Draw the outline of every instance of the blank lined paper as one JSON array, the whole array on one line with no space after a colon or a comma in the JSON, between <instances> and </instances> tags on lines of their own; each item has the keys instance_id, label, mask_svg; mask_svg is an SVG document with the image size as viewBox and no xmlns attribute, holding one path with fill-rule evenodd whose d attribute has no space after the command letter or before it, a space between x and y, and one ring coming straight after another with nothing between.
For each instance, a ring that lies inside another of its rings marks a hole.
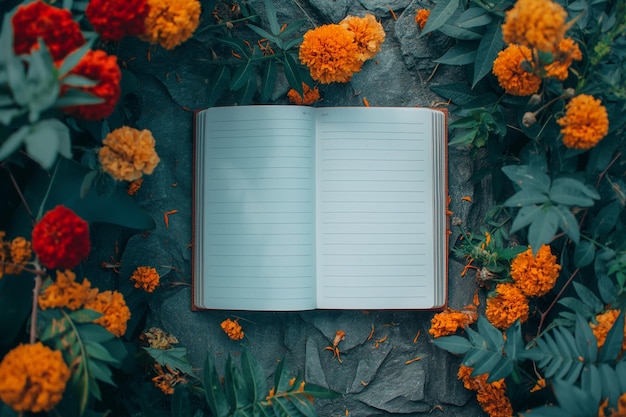
<instances>
[{"instance_id":1,"label":"blank lined paper","mask_svg":"<svg viewBox=\"0 0 626 417\"><path fill-rule=\"evenodd\" d=\"M213 308L234 309L298 310L315 307L315 252L314 127L312 112L293 107L280 113L263 111L262 106L251 110L237 109L236 116L227 108L216 109L206 115L205 156L204 163L205 177L203 193L204 217L204 302Z\"/></svg>"},{"instance_id":2,"label":"blank lined paper","mask_svg":"<svg viewBox=\"0 0 626 417\"><path fill-rule=\"evenodd\" d=\"M416 109L380 108L344 109L319 109L317 128L317 243L318 305L322 308L335 308L340 301L342 308L427 308L433 305L433 232L432 137L429 111L416 112Z\"/></svg>"}]
</instances>

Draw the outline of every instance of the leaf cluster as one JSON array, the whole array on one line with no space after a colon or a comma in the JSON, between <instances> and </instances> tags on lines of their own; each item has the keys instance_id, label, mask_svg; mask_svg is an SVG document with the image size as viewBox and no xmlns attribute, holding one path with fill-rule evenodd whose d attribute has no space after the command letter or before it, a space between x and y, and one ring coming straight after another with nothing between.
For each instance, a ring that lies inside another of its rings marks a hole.
<instances>
[{"instance_id":1,"label":"leaf cluster","mask_svg":"<svg viewBox=\"0 0 626 417\"><path fill-rule=\"evenodd\" d=\"M281 26L278 20L276 8L271 0L265 0L266 19L269 26L268 30L251 22L260 21L248 5L243 9L246 33L253 36L254 41L243 40L244 35L238 35L223 25L215 25L220 31L215 34L213 39L227 58L218 59L216 53L211 63L215 66L211 72L206 105L212 107L228 92L235 93L236 104L249 104L253 102L267 103L271 101L281 68L291 88L304 95L302 83L312 86L313 82L307 70L299 62L297 55L297 48L303 39L299 32L306 22L305 18Z\"/></svg>"}]
</instances>

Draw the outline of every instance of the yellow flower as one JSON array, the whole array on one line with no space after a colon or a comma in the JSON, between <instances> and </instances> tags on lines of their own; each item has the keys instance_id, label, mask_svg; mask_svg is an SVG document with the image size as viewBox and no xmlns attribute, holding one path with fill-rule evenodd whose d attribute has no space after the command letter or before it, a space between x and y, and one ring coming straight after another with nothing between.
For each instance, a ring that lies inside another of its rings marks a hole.
<instances>
[{"instance_id":1,"label":"yellow flower","mask_svg":"<svg viewBox=\"0 0 626 417\"><path fill-rule=\"evenodd\" d=\"M221 327L231 340L239 340L243 339L244 335L242 328L239 324L237 318L236 320L226 319L221 323Z\"/></svg>"},{"instance_id":2,"label":"yellow flower","mask_svg":"<svg viewBox=\"0 0 626 417\"><path fill-rule=\"evenodd\" d=\"M161 329L156 327L151 327L148 331L144 332L140 337L140 339L147 341L150 348L157 349L166 350L172 348L174 344L178 344L179 342L177 338Z\"/></svg>"},{"instance_id":3,"label":"yellow flower","mask_svg":"<svg viewBox=\"0 0 626 417\"><path fill-rule=\"evenodd\" d=\"M610 309L605 312L597 315L596 318L596 323L590 323L591 329L597 340L598 350L602 347L610 330L617 319L621 311L618 309ZM626 336L622 343L622 351L626 350ZM626 323L624 328L626 332Z\"/></svg>"},{"instance_id":4,"label":"yellow flower","mask_svg":"<svg viewBox=\"0 0 626 417\"><path fill-rule=\"evenodd\" d=\"M465 389L477 391L477 400L485 412L491 417L511 417L513 414L512 406L506 394L506 384L504 378L490 383L487 382L488 378L488 374L482 374L475 377L470 376L474 369L461 364L458 373L458 378L463 382Z\"/></svg>"},{"instance_id":5,"label":"yellow flower","mask_svg":"<svg viewBox=\"0 0 626 417\"><path fill-rule=\"evenodd\" d=\"M533 94L539 90L542 80L535 73L526 71L522 66L523 61L531 62L532 56L532 52L528 47L512 44L502 51L499 52L497 57L494 62L492 71L497 78L500 85L506 93L517 96L525 96Z\"/></svg>"},{"instance_id":6,"label":"yellow flower","mask_svg":"<svg viewBox=\"0 0 626 417\"><path fill-rule=\"evenodd\" d=\"M518 318L522 323L528 319L529 311L528 301L526 297L518 287L511 283L501 283L496 286L496 295L487 299L486 310L485 314L488 320L495 326L503 330L509 328Z\"/></svg>"},{"instance_id":7,"label":"yellow flower","mask_svg":"<svg viewBox=\"0 0 626 417\"><path fill-rule=\"evenodd\" d=\"M159 285L160 277L156 269L151 267L143 266L139 266L133 273L130 278L133 281L135 281L134 286L136 288L141 288L150 293L154 291L157 286Z\"/></svg>"},{"instance_id":8,"label":"yellow flower","mask_svg":"<svg viewBox=\"0 0 626 417\"><path fill-rule=\"evenodd\" d=\"M554 61L550 64L545 66L546 75L557 79L563 82L568 76L568 71L573 61L580 61L582 58L582 54L577 43L572 38L564 38L559 43L557 47L553 53L554 57Z\"/></svg>"},{"instance_id":9,"label":"yellow flower","mask_svg":"<svg viewBox=\"0 0 626 417\"><path fill-rule=\"evenodd\" d=\"M518 288L528 297L535 296L542 296L549 292L555 284L560 272L561 266L556 263L556 256L552 254L549 245L542 245L538 252L536 257L533 257L532 248L518 255L511 263L511 276L514 280Z\"/></svg>"},{"instance_id":10,"label":"yellow flower","mask_svg":"<svg viewBox=\"0 0 626 417\"><path fill-rule=\"evenodd\" d=\"M30 260L32 256L32 249L31 242L22 237L17 237L10 241L4 241L5 233L6 232L0 231L0 279L5 273L15 275L20 274L25 266Z\"/></svg>"},{"instance_id":11,"label":"yellow flower","mask_svg":"<svg viewBox=\"0 0 626 417\"><path fill-rule=\"evenodd\" d=\"M39 307L44 310L50 308L60 308L64 307L73 310L79 309L90 296L91 292L91 283L84 277L82 284L75 282L76 274L69 269L64 271L59 270L55 271L57 276L55 281L47 287L39 294L38 299Z\"/></svg>"},{"instance_id":12,"label":"yellow flower","mask_svg":"<svg viewBox=\"0 0 626 417\"><path fill-rule=\"evenodd\" d=\"M327 24L305 32L299 51L299 60L308 67L313 78L323 83L340 82L348 82L354 73L360 71L363 62L359 58L359 49L354 39L354 34L338 24Z\"/></svg>"},{"instance_id":13,"label":"yellow flower","mask_svg":"<svg viewBox=\"0 0 626 417\"><path fill-rule=\"evenodd\" d=\"M99 150L99 160L104 170L117 180L133 181L139 178L144 174L151 175L160 160L154 149L155 143L152 133L148 130L144 130L140 131L130 127L124 126L109 133L103 141L104 147Z\"/></svg>"},{"instance_id":14,"label":"yellow flower","mask_svg":"<svg viewBox=\"0 0 626 417\"><path fill-rule=\"evenodd\" d=\"M428 18L430 14L430 10L426 9L418 9L420 10L416 10L416 13L415 20L421 30L424 28L427 22Z\"/></svg>"},{"instance_id":15,"label":"yellow flower","mask_svg":"<svg viewBox=\"0 0 626 417\"><path fill-rule=\"evenodd\" d=\"M130 310L126 305L125 301L122 294L116 291L106 291L98 293L97 290L93 290L92 296L84 305L85 308L94 310L104 314L93 322L99 324L117 337L121 337L126 331L127 327L127 323L131 316Z\"/></svg>"},{"instance_id":16,"label":"yellow flower","mask_svg":"<svg viewBox=\"0 0 626 417\"><path fill-rule=\"evenodd\" d=\"M380 50L381 46L385 39L385 32L382 25L376 19L373 14L366 14L364 17L348 16L342 20L339 24L354 35L354 40L358 47L359 60L365 61L374 57Z\"/></svg>"},{"instance_id":17,"label":"yellow flower","mask_svg":"<svg viewBox=\"0 0 626 417\"><path fill-rule=\"evenodd\" d=\"M63 360L61 352L52 350L38 342L34 344L21 344L14 348L5 356L0 364L0 399L6 404L18 412L34 412L51 411L62 398L67 382L71 374L69 368Z\"/></svg>"},{"instance_id":18,"label":"yellow flower","mask_svg":"<svg viewBox=\"0 0 626 417\"><path fill-rule=\"evenodd\" d=\"M535 48L541 51L548 52L553 50L559 43L564 36L567 29L565 21L567 17L567 12L558 4L550 0L518 0L513 8L506 13L504 24L502 26L503 37L505 42L523 45L531 48Z\"/></svg>"},{"instance_id":19,"label":"yellow flower","mask_svg":"<svg viewBox=\"0 0 626 417\"><path fill-rule=\"evenodd\" d=\"M459 328L463 328L475 322L478 318L478 314L475 308L469 308L474 306L469 306L461 310L456 310L449 308L442 312L435 314L431 321L431 326L428 332L435 338L456 333Z\"/></svg>"},{"instance_id":20,"label":"yellow flower","mask_svg":"<svg viewBox=\"0 0 626 417\"><path fill-rule=\"evenodd\" d=\"M609 125L608 117L606 109L599 100L590 95L582 94L571 99L566 106L566 112L564 116L556 121L561 127L561 133L563 136L563 142L567 148L586 150L592 148L608 133Z\"/></svg>"},{"instance_id":21,"label":"yellow flower","mask_svg":"<svg viewBox=\"0 0 626 417\"><path fill-rule=\"evenodd\" d=\"M295 104L300 105L311 105L319 100L320 100L320 94L317 86L312 89L306 84L303 81L302 86L303 86L304 98L300 96L298 92L295 89L291 88L287 94L289 101Z\"/></svg>"},{"instance_id":22,"label":"yellow flower","mask_svg":"<svg viewBox=\"0 0 626 417\"><path fill-rule=\"evenodd\" d=\"M145 34L140 38L153 44L157 43L167 49L172 49L179 45L191 37L198 26L201 10L201 5L199 1L195 0L147 0L149 7L149 13L145 21Z\"/></svg>"}]
</instances>

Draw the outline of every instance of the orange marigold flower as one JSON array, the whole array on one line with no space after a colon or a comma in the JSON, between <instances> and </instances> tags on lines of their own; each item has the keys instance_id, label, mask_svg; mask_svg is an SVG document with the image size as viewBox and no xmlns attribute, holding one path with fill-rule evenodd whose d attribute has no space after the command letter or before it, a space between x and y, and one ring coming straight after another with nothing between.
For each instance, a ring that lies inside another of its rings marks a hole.
<instances>
[{"instance_id":1,"label":"orange marigold flower","mask_svg":"<svg viewBox=\"0 0 626 417\"><path fill-rule=\"evenodd\" d=\"M548 52L553 50L559 43L564 36L567 29L565 21L567 17L567 13L563 7L556 3L550 0L518 0L513 8L506 13L504 24L502 26L503 37L505 42L523 45L531 48L535 48L541 51Z\"/></svg>"},{"instance_id":2,"label":"orange marigold flower","mask_svg":"<svg viewBox=\"0 0 626 417\"><path fill-rule=\"evenodd\" d=\"M447 308L445 311L435 314L431 320L431 326L428 332L435 338L456 333L459 328L463 328L475 322L478 318L478 314L476 310L467 308L460 310L455 310L451 308Z\"/></svg>"},{"instance_id":3,"label":"orange marigold flower","mask_svg":"<svg viewBox=\"0 0 626 417\"><path fill-rule=\"evenodd\" d=\"M577 43L572 38L564 38L559 43L557 47L553 53L554 57L554 61L550 64L545 66L546 75L557 79L563 82L568 76L568 71L573 61L580 61L582 58L582 54Z\"/></svg>"},{"instance_id":4,"label":"orange marigold flower","mask_svg":"<svg viewBox=\"0 0 626 417\"><path fill-rule=\"evenodd\" d=\"M89 254L90 248L89 230L87 222L78 216L70 208L60 205L46 213L34 227L32 233L32 247L42 264L49 268L71 269L78 265Z\"/></svg>"},{"instance_id":5,"label":"orange marigold flower","mask_svg":"<svg viewBox=\"0 0 626 417\"><path fill-rule=\"evenodd\" d=\"M496 286L496 295L487 299L485 314L488 320L495 326L503 330L509 328L517 319L524 323L528 318L529 312L528 299L517 286L511 283L501 283Z\"/></svg>"},{"instance_id":6,"label":"orange marigold flower","mask_svg":"<svg viewBox=\"0 0 626 417\"><path fill-rule=\"evenodd\" d=\"M145 20L148 14L149 10L146 0L90 0L85 11L85 15L95 31L101 35L103 39L108 40L119 41L126 36L137 36L145 33Z\"/></svg>"},{"instance_id":7,"label":"orange marigold flower","mask_svg":"<svg viewBox=\"0 0 626 417\"><path fill-rule=\"evenodd\" d=\"M220 325L223 330L228 336L231 340L235 340L235 341L243 339L244 333L241 326L238 322L238 319L232 321L230 318L223 321Z\"/></svg>"},{"instance_id":8,"label":"orange marigold flower","mask_svg":"<svg viewBox=\"0 0 626 417\"><path fill-rule=\"evenodd\" d=\"M117 180L133 181L139 178L144 174L152 174L160 160L154 149L155 145L155 141L151 132L145 129L140 131L130 127L124 126L110 132L103 141L104 147L99 150L99 160L104 170Z\"/></svg>"},{"instance_id":9,"label":"orange marigold flower","mask_svg":"<svg viewBox=\"0 0 626 417\"><path fill-rule=\"evenodd\" d=\"M85 44L85 40L78 23L73 20L72 13L68 10L55 7L40 1L36 1L19 7L11 19L14 33L13 37L14 49L15 54L30 54L32 49L39 49L38 39L42 38L48 49L54 61L59 61L79 47Z\"/></svg>"},{"instance_id":10,"label":"orange marigold flower","mask_svg":"<svg viewBox=\"0 0 626 417\"><path fill-rule=\"evenodd\" d=\"M84 277L82 284L75 282L76 274L68 269L64 271L56 270L56 280L44 289L38 296L39 307L43 310L50 308L67 308L71 310L75 310L83 306L86 300L90 299L91 293L91 283Z\"/></svg>"},{"instance_id":11,"label":"orange marigold flower","mask_svg":"<svg viewBox=\"0 0 626 417\"><path fill-rule=\"evenodd\" d=\"M313 78L323 83L340 82L348 82L354 73L360 71L363 62L359 58L359 48L354 39L354 34L338 24L327 24L305 32L299 51L299 60L308 67Z\"/></svg>"},{"instance_id":12,"label":"orange marigold flower","mask_svg":"<svg viewBox=\"0 0 626 417\"><path fill-rule=\"evenodd\" d=\"M97 292L97 290L91 290L94 292L91 297L84 305L85 308L97 311L104 314L93 322L99 324L117 337L121 337L126 331L127 327L127 323L131 316L130 310L126 304L122 294L116 291L111 291Z\"/></svg>"},{"instance_id":13,"label":"orange marigold flower","mask_svg":"<svg viewBox=\"0 0 626 417\"><path fill-rule=\"evenodd\" d=\"M609 126L608 115L606 109L599 100L590 95L582 94L571 99L566 106L566 114L556 121L561 127L561 133L563 136L563 142L567 148L586 150L595 146L608 132Z\"/></svg>"},{"instance_id":14,"label":"orange marigold flower","mask_svg":"<svg viewBox=\"0 0 626 417\"><path fill-rule=\"evenodd\" d=\"M302 85L303 87L304 97L300 96L300 95L295 89L291 88L287 94L289 101L295 104L300 105L311 105L320 100L320 95L319 90L316 86L312 89L305 83L303 81Z\"/></svg>"},{"instance_id":15,"label":"orange marigold flower","mask_svg":"<svg viewBox=\"0 0 626 417\"><path fill-rule=\"evenodd\" d=\"M140 266L133 273L130 278L133 281L135 281L134 286L136 288L141 288L147 292L153 292L158 285L159 285L160 277L156 269L152 267Z\"/></svg>"},{"instance_id":16,"label":"orange marigold flower","mask_svg":"<svg viewBox=\"0 0 626 417\"><path fill-rule=\"evenodd\" d=\"M60 351L55 351L45 346L40 342L32 344L20 344L9 352L0 363L0 399L14 410L20 413L25 412L32 412L36 413L53 409L62 398L67 382L72 374L64 361Z\"/></svg>"},{"instance_id":17,"label":"orange marigold flower","mask_svg":"<svg viewBox=\"0 0 626 417\"><path fill-rule=\"evenodd\" d=\"M556 261L556 256L551 253L551 248L547 245L542 245L535 258L531 248L520 254L511 262L511 276L515 282L517 287L521 289L524 294L529 297L534 296L541 296L547 294L554 286L559 275L561 267Z\"/></svg>"},{"instance_id":18,"label":"orange marigold flower","mask_svg":"<svg viewBox=\"0 0 626 417\"><path fill-rule=\"evenodd\" d=\"M159 388L165 395L170 395L174 394L175 386L180 383L186 384L187 380L184 373L175 369L174 369L167 365L165 365L166 370L164 371L162 366L158 363L154 363L154 368L157 373L157 375L151 379L155 387Z\"/></svg>"},{"instance_id":19,"label":"orange marigold flower","mask_svg":"<svg viewBox=\"0 0 626 417\"><path fill-rule=\"evenodd\" d=\"M598 350L602 347L610 330L621 312L621 310L617 309L610 309L600 314L596 315L595 320L597 323L592 322L590 325L591 329L597 340ZM625 336L622 346L622 350L626 350L626 338ZM626 322L624 328L626 332Z\"/></svg>"},{"instance_id":20,"label":"orange marigold flower","mask_svg":"<svg viewBox=\"0 0 626 417\"><path fill-rule=\"evenodd\" d=\"M427 9L418 9L420 10L416 10L416 13L415 20L421 31L425 26L426 24L431 11Z\"/></svg>"},{"instance_id":21,"label":"orange marigold flower","mask_svg":"<svg viewBox=\"0 0 626 417\"><path fill-rule=\"evenodd\" d=\"M17 237L10 241L4 241L5 233L6 232L0 231L0 279L5 274L12 274L16 275L20 274L25 266L30 260L32 256L32 250L31 243L23 237Z\"/></svg>"},{"instance_id":22,"label":"orange marigold flower","mask_svg":"<svg viewBox=\"0 0 626 417\"><path fill-rule=\"evenodd\" d=\"M342 20L339 24L354 35L354 39L358 47L359 60L365 61L374 57L380 50L381 46L385 39L385 32L381 23L377 21L374 15L367 13L364 17L348 16Z\"/></svg>"},{"instance_id":23,"label":"orange marigold flower","mask_svg":"<svg viewBox=\"0 0 626 417\"><path fill-rule=\"evenodd\" d=\"M164 48L170 50L181 44L192 36L199 24L201 9L201 3L197 0L147 0L149 8L149 13L145 20L145 31L141 38L153 44L159 44Z\"/></svg>"},{"instance_id":24,"label":"orange marigold flower","mask_svg":"<svg viewBox=\"0 0 626 417\"><path fill-rule=\"evenodd\" d=\"M474 377L470 375L474 369L461 364L458 374L458 378L463 382L465 389L477 391L477 400L485 412L491 417L511 417L513 414L512 406L506 394L506 384L504 379L488 383L488 374L482 374Z\"/></svg>"},{"instance_id":25,"label":"orange marigold flower","mask_svg":"<svg viewBox=\"0 0 626 417\"><path fill-rule=\"evenodd\" d=\"M527 71L523 68L522 63L532 59L532 52L528 47L512 44L502 51L499 52L497 57L494 61L492 72L496 76L501 87L509 94L517 96L525 96L533 94L539 90L542 80L536 74Z\"/></svg>"},{"instance_id":26,"label":"orange marigold flower","mask_svg":"<svg viewBox=\"0 0 626 417\"><path fill-rule=\"evenodd\" d=\"M71 106L61 109L65 112L76 117L88 120L100 120L109 116L112 114L119 99L121 92L120 81L121 83L121 71L117 63L117 57L106 53L100 50L92 50L87 52L81 61L69 72L98 82L95 86L81 87L79 88L103 100L103 103ZM63 88L67 91L67 87Z\"/></svg>"}]
</instances>

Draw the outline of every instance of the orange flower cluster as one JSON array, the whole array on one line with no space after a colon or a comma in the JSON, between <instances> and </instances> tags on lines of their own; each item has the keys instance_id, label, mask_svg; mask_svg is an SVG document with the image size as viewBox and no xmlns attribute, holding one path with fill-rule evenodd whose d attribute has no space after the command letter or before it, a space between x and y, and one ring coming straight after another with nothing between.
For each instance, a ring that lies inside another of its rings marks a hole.
<instances>
[{"instance_id":1,"label":"orange flower cluster","mask_svg":"<svg viewBox=\"0 0 626 417\"><path fill-rule=\"evenodd\" d=\"M523 45L536 49L543 52L551 52L556 44L557 46L563 38L567 29L566 24L567 13L562 6L551 0L518 0L513 8L506 13L505 21L502 27L503 38L505 42Z\"/></svg>"},{"instance_id":2,"label":"orange flower cluster","mask_svg":"<svg viewBox=\"0 0 626 417\"><path fill-rule=\"evenodd\" d=\"M476 377L471 376L473 369L461 364L458 374L458 378L463 382L465 388L471 390L476 391L477 395L477 400L485 412L491 417L511 417L513 414L513 408L506 394L506 384L504 378L487 384L488 374L483 374Z\"/></svg>"},{"instance_id":3,"label":"orange flower cluster","mask_svg":"<svg viewBox=\"0 0 626 417\"><path fill-rule=\"evenodd\" d=\"M488 320L495 326L503 330L508 328L517 320L524 322L528 319L529 311L528 299L516 285L511 283L501 283L496 286L495 295L487 299L485 315Z\"/></svg>"},{"instance_id":4,"label":"orange flower cluster","mask_svg":"<svg viewBox=\"0 0 626 417\"><path fill-rule=\"evenodd\" d=\"M140 131L130 127L124 126L110 132L103 141L104 147L99 150L99 160L104 170L117 180L133 181L139 178L144 174L152 174L160 160L154 149L155 145L155 140L150 131L145 129Z\"/></svg>"},{"instance_id":5,"label":"orange flower cluster","mask_svg":"<svg viewBox=\"0 0 626 417\"><path fill-rule=\"evenodd\" d=\"M22 344L9 351L0 364L0 400L21 414L25 412L32 412L36 413L52 410L62 398L67 382L72 374L64 361L60 351L54 351L39 342L33 344Z\"/></svg>"},{"instance_id":6,"label":"orange flower cluster","mask_svg":"<svg viewBox=\"0 0 626 417\"><path fill-rule=\"evenodd\" d=\"M360 71L364 61L373 57L378 53L385 38L385 32L380 23L376 21L375 17L369 14L362 18L348 15L340 24L331 24L320 26L305 33L299 52L300 61L309 68L311 75L314 79L323 83L340 82L348 82L354 73Z\"/></svg>"},{"instance_id":7,"label":"orange flower cluster","mask_svg":"<svg viewBox=\"0 0 626 417\"><path fill-rule=\"evenodd\" d=\"M143 266L139 266L133 273L130 278L134 283L134 288L141 288L146 291L150 293L154 291L159 284L160 277L156 269L151 267Z\"/></svg>"},{"instance_id":8,"label":"orange flower cluster","mask_svg":"<svg viewBox=\"0 0 626 417\"><path fill-rule=\"evenodd\" d=\"M222 329L228 336L232 340L238 341L243 339L244 333L241 326L238 322L238 319L232 321L230 318L223 321L220 325Z\"/></svg>"},{"instance_id":9,"label":"orange flower cluster","mask_svg":"<svg viewBox=\"0 0 626 417\"><path fill-rule=\"evenodd\" d=\"M512 261L510 273L516 285L527 297L538 296L542 296L548 293L554 286L561 270L561 266L556 263L556 256L552 254L549 245L542 245L535 258L530 248L526 251L520 254Z\"/></svg>"},{"instance_id":10,"label":"orange flower cluster","mask_svg":"<svg viewBox=\"0 0 626 417\"><path fill-rule=\"evenodd\" d=\"M316 86L312 89L305 83L303 81L302 85L303 87L304 97L300 96L298 92L295 89L291 88L287 94L289 101L297 105L311 105L320 100L320 95L319 90Z\"/></svg>"},{"instance_id":11,"label":"orange flower cluster","mask_svg":"<svg viewBox=\"0 0 626 417\"><path fill-rule=\"evenodd\" d=\"M85 11L85 15L96 32L105 40L119 41L126 36L137 36L145 33L145 20L149 11L148 5L146 0L90 0Z\"/></svg>"},{"instance_id":12,"label":"orange flower cluster","mask_svg":"<svg viewBox=\"0 0 626 417\"><path fill-rule=\"evenodd\" d=\"M416 12L415 20L421 31L425 26L430 15L430 10L426 9L417 9Z\"/></svg>"},{"instance_id":13,"label":"orange flower cluster","mask_svg":"<svg viewBox=\"0 0 626 417\"><path fill-rule=\"evenodd\" d=\"M139 337L143 340L147 341L149 347L155 349L166 350L172 348L174 344L178 344L179 342L177 338L161 329L156 327L152 327L147 331L145 332Z\"/></svg>"},{"instance_id":14,"label":"orange flower cluster","mask_svg":"<svg viewBox=\"0 0 626 417\"><path fill-rule=\"evenodd\" d=\"M591 329L597 340L598 350L602 347L610 330L621 312L621 310L617 309L611 309L599 314L595 318L596 323L592 322L590 324ZM626 351L626 336L622 343L622 351ZM624 330L626 331L626 324L625 322Z\"/></svg>"},{"instance_id":15,"label":"orange flower cluster","mask_svg":"<svg viewBox=\"0 0 626 417\"><path fill-rule=\"evenodd\" d=\"M457 332L459 328L463 328L473 323L477 320L478 316L475 306L470 305L460 310L455 310L451 308L447 308L445 311L435 314L431 321L431 326L428 332L435 338L453 334Z\"/></svg>"},{"instance_id":16,"label":"orange flower cluster","mask_svg":"<svg viewBox=\"0 0 626 417\"><path fill-rule=\"evenodd\" d=\"M524 96L536 93L541 85L542 79L550 77L563 81L568 77L571 64L582 59L582 54L574 39L564 37L568 27L565 21L567 14L563 7L551 0L518 0L514 7L506 13L505 23L501 26L505 42L510 44L504 51L500 52L497 58L494 62L493 71L505 92L512 95ZM548 60L543 56L549 55Z\"/></svg>"},{"instance_id":17,"label":"orange flower cluster","mask_svg":"<svg viewBox=\"0 0 626 417\"><path fill-rule=\"evenodd\" d=\"M609 398L606 398L600 405L598 412L598 417L621 417L626 416L626 393L624 393L619 396L617 403L617 410L613 407L609 407ZM606 410L607 406L610 409ZM611 413L606 415L606 412Z\"/></svg>"},{"instance_id":18,"label":"orange flower cluster","mask_svg":"<svg viewBox=\"0 0 626 417\"><path fill-rule=\"evenodd\" d=\"M556 121L561 127L561 133L563 136L563 142L567 148L586 150L591 148L597 144L603 137L607 135L609 127L608 115L606 109L599 100L590 95L582 94L571 99L566 106L566 114Z\"/></svg>"},{"instance_id":19,"label":"orange flower cluster","mask_svg":"<svg viewBox=\"0 0 626 417\"><path fill-rule=\"evenodd\" d=\"M57 280L45 288L38 296L39 307L43 309L52 308L66 308L73 310L80 308L92 309L103 314L94 321L118 337L122 336L126 331L128 321L131 315L130 310L126 305L122 294L116 291L105 291L101 292L96 288L91 288L91 284L85 277L81 285L75 282L76 275L71 270L57 271Z\"/></svg>"},{"instance_id":20,"label":"orange flower cluster","mask_svg":"<svg viewBox=\"0 0 626 417\"><path fill-rule=\"evenodd\" d=\"M45 214L34 227L32 233L32 247L42 264L49 268L71 269L78 265L89 254L90 246L89 230L87 222L78 216L70 208L60 205L45 213Z\"/></svg>"},{"instance_id":21,"label":"orange flower cluster","mask_svg":"<svg viewBox=\"0 0 626 417\"><path fill-rule=\"evenodd\" d=\"M5 241L4 239L6 234L4 231L0 231L0 278L2 278L4 274L20 274L25 266L30 260L32 256L32 252L31 243L22 237L17 237L10 241Z\"/></svg>"},{"instance_id":22,"label":"orange flower cluster","mask_svg":"<svg viewBox=\"0 0 626 417\"><path fill-rule=\"evenodd\" d=\"M166 370L164 371L162 366L155 362L154 368L157 373L157 375L151 379L155 387L159 388L164 394L169 395L173 395L176 385L180 383L188 383L184 373L178 370L172 368L166 365Z\"/></svg>"},{"instance_id":23,"label":"orange flower cluster","mask_svg":"<svg viewBox=\"0 0 626 417\"><path fill-rule=\"evenodd\" d=\"M55 62L61 60L86 42L78 23L73 20L72 13L68 10L55 7L39 0L17 8L11 20L14 33L13 38L14 53L19 54L30 54L32 50L39 48L38 39L42 38Z\"/></svg>"},{"instance_id":24,"label":"orange flower cluster","mask_svg":"<svg viewBox=\"0 0 626 417\"><path fill-rule=\"evenodd\" d=\"M147 0L149 8L149 12L145 20L145 31L141 36L142 39L154 44L158 44L167 49L172 49L179 45L191 37L198 26L200 21L201 5L198 0Z\"/></svg>"}]
</instances>

